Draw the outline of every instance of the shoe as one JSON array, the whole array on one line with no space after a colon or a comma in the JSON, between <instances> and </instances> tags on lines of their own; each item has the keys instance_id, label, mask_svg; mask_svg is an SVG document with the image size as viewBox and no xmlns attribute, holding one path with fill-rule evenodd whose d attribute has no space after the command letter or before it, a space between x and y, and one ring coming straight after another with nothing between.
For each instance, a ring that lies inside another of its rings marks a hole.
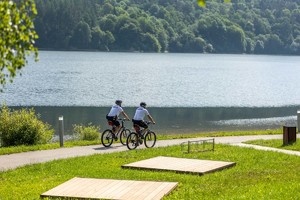
<instances>
[{"instance_id":1,"label":"shoe","mask_svg":"<svg viewBox=\"0 0 300 200\"><path fill-rule=\"evenodd\" d=\"M143 144L143 140L141 139L139 139L139 143L142 144Z\"/></svg>"},{"instance_id":2,"label":"shoe","mask_svg":"<svg viewBox=\"0 0 300 200\"><path fill-rule=\"evenodd\" d=\"M113 133L113 138L116 142L118 139L118 137L114 134Z\"/></svg>"},{"instance_id":3,"label":"shoe","mask_svg":"<svg viewBox=\"0 0 300 200\"><path fill-rule=\"evenodd\" d=\"M139 137L142 139L144 139L144 135L139 132Z\"/></svg>"}]
</instances>

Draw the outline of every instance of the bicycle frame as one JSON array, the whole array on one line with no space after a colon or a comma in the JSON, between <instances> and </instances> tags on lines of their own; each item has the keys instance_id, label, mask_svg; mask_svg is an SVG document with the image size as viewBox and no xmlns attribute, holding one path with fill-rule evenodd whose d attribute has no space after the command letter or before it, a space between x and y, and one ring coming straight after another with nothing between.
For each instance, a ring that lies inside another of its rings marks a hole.
<instances>
[{"instance_id":1,"label":"bicycle frame","mask_svg":"<svg viewBox=\"0 0 300 200\"><path fill-rule=\"evenodd\" d=\"M121 121L121 127L116 134L115 132L114 134L116 126L111 123L113 122L109 121L108 124L112 127L109 129L104 130L101 135L101 143L104 145L102 146L109 147L114 142L112 141L117 141L119 137L120 138L120 142L124 145L126 145L126 142L127 136L132 132L124 126L124 123L125 119L119 119L117 120Z\"/></svg>"},{"instance_id":2,"label":"bicycle frame","mask_svg":"<svg viewBox=\"0 0 300 200\"><path fill-rule=\"evenodd\" d=\"M136 124L134 124L134 130L138 133L142 133L145 128L142 127ZM145 132L141 135L144 135L150 131L150 130L151 129L147 128L146 132ZM145 121L145 123L148 125L153 123L149 121Z\"/></svg>"},{"instance_id":3,"label":"bicycle frame","mask_svg":"<svg viewBox=\"0 0 300 200\"><path fill-rule=\"evenodd\" d=\"M135 124L134 123L134 128L136 132L131 132L127 138L126 143L128 149L131 150L135 149L138 146L144 143L147 148L151 148L155 145L156 141L156 134L148 128L147 129L142 135L142 131L145 129L141 129L141 127ZM151 124L151 122L147 122L146 120L146 125Z\"/></svg>"},{"instance_id":4,"label":"bicycle frame","mask_svg":"<svg viewBox=\"0 0 300 200\"><path fill-rule=\"evenodd\" d=\"M119 132L115 133L116 136L120 136L119 135L122 131L126 129L126 126L125 128L124 123L125 119L118 119L116 120L121 121L121 128L117 131ZM112 126L111 129L114 133L114 129L116 128L116 125L111 125Z\"/></svg>"}]
</instances>

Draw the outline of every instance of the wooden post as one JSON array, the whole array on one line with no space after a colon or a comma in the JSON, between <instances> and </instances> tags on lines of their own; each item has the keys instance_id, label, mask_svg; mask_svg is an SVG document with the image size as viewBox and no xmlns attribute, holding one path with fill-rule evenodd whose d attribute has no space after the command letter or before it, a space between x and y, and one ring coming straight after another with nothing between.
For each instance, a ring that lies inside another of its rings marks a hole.
<instances>
[{"instance_id":1,"label":"wooden post","mask_svg":"<svg viewBox=\"0 0 300 200\"><path fill-rule=\"evenodd\" d=\"M59 116L59 133L60 147L64 147L63 146L64 140L63 142L64 131L63 116Z\"/></svg>"},{"instance_id":2,"label":"wooden post","mask_svg":"<svg viewBox=\"0 0 300 200\"><path fill-rule=\"evenodd\" d=\"M298 134L300 131L300 110L298 110L297 113L297 122Z\"/></svg>"},{"instance_id":3,"label":"wooden post","mask_svg":"<svg viewBox=\"0 0 300 200\"><path fill-rule=\"evenodd\" d=\"M296 127L293 127L283 126L283 145L287 145L292 143L295 142L296 142Z\"/></svg>"}]
</instances>

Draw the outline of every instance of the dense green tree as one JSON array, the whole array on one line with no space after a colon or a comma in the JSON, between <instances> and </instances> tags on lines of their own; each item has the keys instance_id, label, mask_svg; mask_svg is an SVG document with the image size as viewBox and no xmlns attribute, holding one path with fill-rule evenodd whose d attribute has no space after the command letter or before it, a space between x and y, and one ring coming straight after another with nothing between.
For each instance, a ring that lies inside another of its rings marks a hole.
<instances>
[{"instance_id":1,"label":"dense green tree","mask_svg":"<svg viewBox=\"0 0 300 200\"><path fill-rule=\"evenodd\" d=\"M141 43L142 45L141 50L147 52L159 52L161 51L161 47L159 42L155 36L149 33L144 33L146 34L142 34L141 39Z\"/></svg>"},{"instance_id":2,"label":"dense green tree","mask_svg":"<svg viewBox=\"0 0 300 200\"><path fill-rule=\"evenodd\" d=\"M105 46L103 42L105 34L100 28L101 27L97 26L93 28L92 27L91 34L91 46L93 49L104 50L105 50Z\"/></svg>"},{"instance_id":3,"label":"dense green tree","mask_svg":"<svg viewBox=\"0 0 300 200\"><path fill-rule=\"evenodd\" d=\"M266 36L265 46L264 51L265 49L265 53L270 54L282 54L283 51L284 53L284 47L283 43L279 37L279 36L275 34L270 34L272 35L266 35L267 37Z\"/></svg>"},{"instance_id":4,"label":"dense green tree","mask_svg":"<svg viewBox=\"0 0 300 200\"><path fill-rule=\"evenodd\" d=\"M86 49L88 48L92 37L90 27L86 22L80 21L77 25L71 38L71 40L70 42L72 47L78 48L81 49Z\"/></svg>"},{"instance_id":5,"label":"dense green tree","mask_svg":"<svg viewBox=\"0 0 300 200\"><path fill-rule=\"evenodd\" d=\"M116 42L119 46L120 47L125 49L123 50L137 50L137 46L138 42L140 39L140 29L136 21L133 21L128 18L124 23L120 24L120 26L118 30L118 37L115 39L117 40Z\"/></svg>"},{"instance_id":6,"label":"dense green tree","mask_svg":"<svg viewBox=\"0 0 300 200\"><path fill-rule=\"evenodd\" d=\"M235 53L241 53L245 52L247 43L244 31L239 27L235 25L230 25L232 26L228 26L226 32L227 30L227 40L226 47L228 48L228 52Z\"/></svg>"},{"instance_id":7,"label":"dense green tree","mask_svg":"<svg viewBox=\"0 0 300 200\"><path fill-rule=\"evenodd\" d=\"M205 1L205 7L199 7L197 1L183 0L168 1L162 0L143 1L133 0L56 0L47 1L36 0L39 13L35 23L40 38L37 42L37 46L42 48L63 49L77 49L90 48L105 51L144 51L167 52L202 52L227 53L294 54L298 54L296 38L300 35L300 0L232 0L225 4L220 0ZM91 34L80 32L79 22L86 23L82 28L90 27ZM280 48L275 51L272 47ZM79 40L79 35L84 36Z\"/></svg>"},{"instance_id":8,"label":"dense green tree","mask_svg":"<svg viewBox=\"0 0 300 200\"><path fill-rule=\"evenodd\" d=\"M163 29L159 29L156 34L157 34L158 43L160 44L161 48L161 52L164 52L168 50L168 42L169 38L168 35L164 29L162 28Z\"/></svg>"},{"instance_id":9,"label":"dense green tree","mask_svg":"<svg viewBox=\"0 0 300 200\"><path fill-rule=\"evenodd\" d=\"M115 42L115 39L113 35L110 31L106 31L104 37L103 43L105 44L105 48L108 52L110 50L110 46Z\"/></svg>"},{"instance_id":10,"label":"dense green tree","mask_svg":"<svg viewBox=\"0 0 300 200\"><path fill-rule=\"evenodd\" d=\"M269 25L267 20L263 19L262 18L258 16L258 17L255 18L253 22L254 26L254 31L256 35L262 34L266 34L269 33L271 28L270 25Z\"/></svg>"},{"instance_id":11,"label":"dense green tree","mask_svg":"<svg viewBox=\"0 0 300 200\"><path fill-rule=\"evenodd\" d=\"M110 14L107 15L103 17L99 20L99 24L102 30L107 30L113 32L114 32L117 24L118 19L117 16Z\"/></svg>"},{"instance_id":12,"label":"dense green tree","mask_svg":"<svg viewBox=\"0 0 300 200\"><path fill-rule=\"evenodd\" d=\"M291 52L293 54L298 54L299 56L300 52L300 36L299 36L294 40L293 41L290 46Z\"/></svg>"},{"instance_id":13,"label":"dense green tree","mask_svg":"<svg viewBox=\"0 0 300 200\"><path fill-rule=\"evenodd\" d=\"M213 45L217 53L223 52L226 48L225 43L226 45L226 36L227 28L223 19L215 15L213 16L209 16L200 20L198 24L198 34L200 35L210 43Z\"/></svg>"},{"instance_id":14,"label":"dense green tree","mask_svg":"<svg viewBox=\"0 0 300 200\"><path fill-rule=\"evenodd\" d=\"M261 40L257 40L255 45L254 52L256 54L260 54L264 52L264 42Z\"/></svg>"}]
</instances>

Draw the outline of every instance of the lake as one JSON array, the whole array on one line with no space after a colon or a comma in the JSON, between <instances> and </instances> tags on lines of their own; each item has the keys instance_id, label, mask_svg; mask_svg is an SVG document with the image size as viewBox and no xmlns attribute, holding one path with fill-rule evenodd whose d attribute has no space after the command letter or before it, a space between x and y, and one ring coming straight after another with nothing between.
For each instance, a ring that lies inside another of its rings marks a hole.
<instances>
[{"instance_id":1,"label":"lake","mask_svg":"<svg viewBox=\"0 0 300 200\"><path fill-rule=\"evenodd\" d=\"M72 123L85 123L92 122L105 127L105 115L116 99L122 99L124 107L132 117L135 108L142 101L147 102L150 112L158 123L152 128L164 133L232 130L241 129L263 129L280 127L285 124L295 124L297 111L300 106L300 88L297 83L300 76L300 56L237 55L202 54L150 53L120 53L86 52L40 51L40 61L36 63L30 60L28 64L22 71L22 75L15 79L13 84L9 84L0 97L0 102L16 108L25 107L35 107L44 120L56 127L58 115L64 115L67 130L71 129Z\"/></svg>"}]
</instances>

